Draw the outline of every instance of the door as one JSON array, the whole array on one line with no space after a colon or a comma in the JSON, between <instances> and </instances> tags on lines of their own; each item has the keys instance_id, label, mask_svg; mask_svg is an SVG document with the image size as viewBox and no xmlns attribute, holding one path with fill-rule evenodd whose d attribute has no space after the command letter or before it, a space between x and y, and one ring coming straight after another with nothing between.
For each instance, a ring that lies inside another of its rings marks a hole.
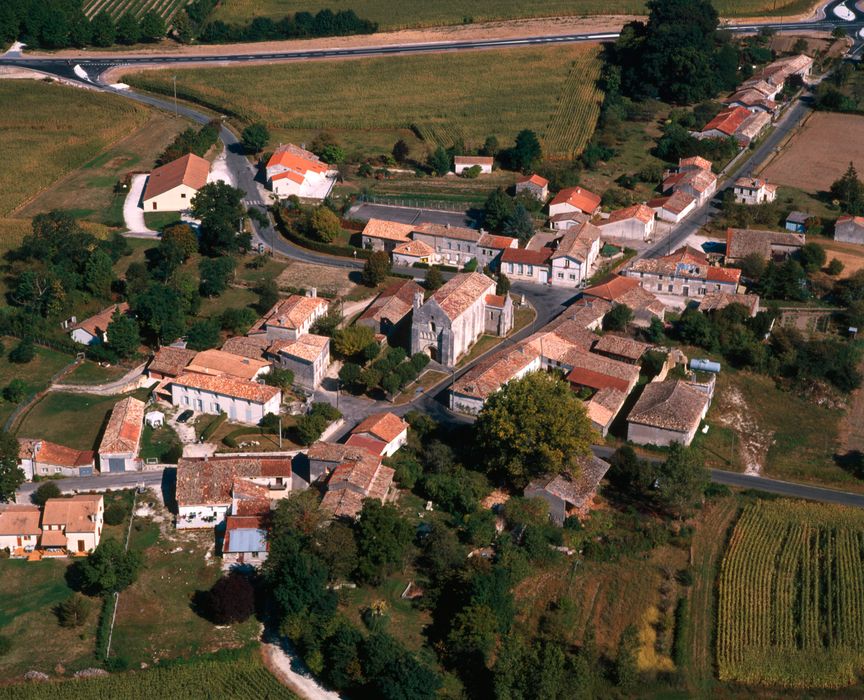
<instances>
[{"instance_id":1,"label":"door","mask_svg":"<svg viewBox=\"0 0 864 700\"><path fill-rule=\"evenodd\" d=\"M549 278L549 274L548 270L542 269L540 271L540 283L543 284L548 284Z\"/></svg>"},{"instance_id":2,"label":"door","mask_svg":"<svg viewBox=\"0 0 864 700\"><path fill-rule=\"evenodd\" d=\"M78 547L77 550L79 552L84 552L85 550L85 544L84 540L79 539L77 542Z\"/></svg>"},{"instance_id":3,"label":"door","mask_svg":"<svg viewBox=\"0 0 864 700\"><path fill-rule=\"evenodd\" d=\"M21 536L17 536L17 546L20 547L22 546L22 538Z\"/></svg>"},{"instance_id":4,"label":"door","mask_svg":"<svg viewBox=\"0 0 864 700\"><path fill-rule=\"evenodd\" d=\"M109 458L108 461L109 468L109 472L126 472L126 460L121 458Z\"/></svg>"},{"instance_id":5,"label":"door","mask_svg":"<svg viewBox=\"0 0 864 700\"><path fill-rule=\"evenodd\" d=\"M93 468L91 467L82 467L80 468L79 469L79 476L92 476L93 474Z\"/></svg>"}]
</instances>

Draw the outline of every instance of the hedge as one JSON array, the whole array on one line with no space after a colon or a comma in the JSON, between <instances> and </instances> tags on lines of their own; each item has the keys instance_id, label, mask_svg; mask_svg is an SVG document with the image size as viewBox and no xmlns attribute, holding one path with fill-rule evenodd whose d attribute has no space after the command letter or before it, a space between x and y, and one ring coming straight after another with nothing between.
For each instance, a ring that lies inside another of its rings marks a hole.
<instances>
[{"instance_id":1,"label":"hedge","mask_svg":"<svg viewBox=\"0 0 864 700\"><path fill-rule=\"evenodd\" d=\"M290 224L284 219L282 209L277 207L274 212L274 217L278 230L290 241L300 246L317 252L344 257L352 258L356 256L359 259L368 259L374 251L330 244L312 240L296 232Z\"/></svg>"},{"instance_id":2,"label":"hedge","mask_svg":"<svg viewBox=\"0 0 864 700\"><path fill-rule=\"evenodd\" d=\"M223 437L222 441L226 446L234 448L238 447L237 439L243 436L250 435L256 435L277 434L277 430L273 428L260 426L258 427L244 427L236 429Z\"/></svg>"},{"instance_id":3,"label":"hedge","mask_svg":"<svg viewBox=\"0 0 864 700\"><path fill-rule=\"evenodd\" d=\"M683 670L689 663L688 637L689 617L689 610L688 599L685 597L681 597L678 602L675 612L675 625L673 651L673 659L679 670Z\"/></svg>"}]
</instances>

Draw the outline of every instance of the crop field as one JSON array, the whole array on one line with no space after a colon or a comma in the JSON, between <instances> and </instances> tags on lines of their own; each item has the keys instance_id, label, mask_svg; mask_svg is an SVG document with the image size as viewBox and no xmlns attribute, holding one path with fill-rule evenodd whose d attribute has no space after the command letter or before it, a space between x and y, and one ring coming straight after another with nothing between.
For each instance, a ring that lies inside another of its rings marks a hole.
<instances>
[{"instance_id":1,"label":"crop field","mask_svg":"<svg viewBox=\"0 0 864 700\"><path fill-rule=\"evenodd\" d=\"M596 46L560 46L552 48L524 48L500 51L380 58L334 62L301 63L222 69L216 73L208 69L176 70L178 95L227 114L240 124L264 121L272 131L271 144L283 140L305 141L322 131L329 131L351 151L353 147L366 154L376 154L386 145L387 153L407 129L422 139L421 147L450 146L461 139L468 148L481 146L486 136L495 134L502 145L508 144L522 128L532 129L546 141L547 155L571 156L578 151L594 131L601 96L594 83L601 67ZM123 79L137 87L164 94L172 92L172 73L159 71L131 74Z\"/></svg>"},{"instance_id":2,"label":"crop field","mask_svg":"<svg viewBox=\"0 0 864 700\"><path fill-rule=\"evenodd\" d=\"M229 23L244 23L257 16L280 18L289 13L301 11L316 12L321 9L353 9L360 17L377 22L381 29L389 30L405 28L524 18L618 14L647 14L643 0L497 0L436 0L432 2L425 0L354 0L344 3L327 0L222 0L213 17ZM813 3L806 0L789 0L775 4L774 0L717 0L714 4L722 16L736 16L789 14L806 10Z\"/></svg>"},{"instance_id":3,"label":"crop field","mask_svg":"<svg viewBox=\"0 0 864 700\"><path fill-rule=\"evenodd\" d=\"M150 112L146 108L119 97L38 81L0 81L0 105L15 105L14 109L0 109L0 150L3 154L5 166L0 169L0 217L6 216L30 197L47 188L56 180L94 158L107 146L134 131L146 121Z\"/></svg>"},{"instance_id":4,"label":"crop field","mask_svg":"<svg viewBox=\"0 0 864 700\"><path fill-rule=\"evenodd\" d=\"M85 0L82 7L86 16L91 19L101 12L107 12L110 17L116 21L121 16L130 12L139 18L148 11L156 11L166 24L170 26L170 21L181 8L188 4L189 0Z\"/></svg>"},{"instance_id":5,"label":"crop field","mask_svg":"<svg viewBox=\"0 0 864 700\"><path fill-rule=\"evenodd\" d=\"M864 556L864 512L832 506L780 500L762 501L746 506L733 532L721 568L718 586L717 661L720 680L762 685L807 688L841 688L856 683L856 675L864 666Z\"/></svg>"}]
</instances>

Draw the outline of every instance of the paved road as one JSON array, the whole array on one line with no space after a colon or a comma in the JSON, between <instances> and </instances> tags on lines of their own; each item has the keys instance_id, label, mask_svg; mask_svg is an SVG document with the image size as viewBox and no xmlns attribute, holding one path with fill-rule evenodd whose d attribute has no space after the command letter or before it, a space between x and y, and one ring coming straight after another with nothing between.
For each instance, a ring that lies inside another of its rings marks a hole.
<instances>
[{"instance_id":1,"label":"paved road","mask_svg":"<svg viewBox=\"0 0 864 700\"><path fill-rule=\"evenodd\" d=\"M137 472L129 472L80 477L70 477L53 481L60 489L64 493L117 490L133 488L140 484L150 487L157 487L161 488L165 474L162 469L157 471ZM29 502L30 495L45 481L37 483L33 482L24 483L17 491L17 502Z\"/></svg>"},{"instance_id":2,"label":"paved road","mask_svg":"<svg viewBox=\"0 0 864 700\"><path fill-rule=\"evenodd\" d=\"M372 218L383 219L413 225L427 223L466 227L474 225L474 220L465 212L459 212L367 203L354 204L347 214L347 218L367 221Z\"/></svg>"}]
</instances>

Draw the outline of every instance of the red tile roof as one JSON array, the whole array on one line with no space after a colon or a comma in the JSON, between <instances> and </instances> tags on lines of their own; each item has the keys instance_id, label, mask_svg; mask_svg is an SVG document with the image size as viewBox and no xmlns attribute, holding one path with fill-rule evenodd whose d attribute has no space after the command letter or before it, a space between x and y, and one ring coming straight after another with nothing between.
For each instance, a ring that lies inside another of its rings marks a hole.
<instances>
[{"instance_id":1,"label":"red tile roof","mask_svg":"<svg viewBox=\"0 0 864 700\"><path fill-rule=\"evenodd\" d=\"M554 251L549 248L543 248L539 250L535 250L512 248L504 249L501 260L506 262L542 266L548 263Z\"/></svg>"},{"instance_id":2,"label":"red tile roof","mask_svg":"<svg viewBox=\"0 0 864 700\"><path fill-rule=\"evenodd\" d=\"M549 182L547 179L542 177L535 173L529 176L525 176L517 180L515 184L523 184L530 183L537 186L541 188L548 186Z\"/></svg>"},{"instance_id":3,"label":"red tile roof","mask_svg":"<svg viewBox=\"0 0 864 700\"><path fill-rule=\"evenodd\" d=\"M478 272L457 274L436 291L430 299L435 300L444 312L450 319L454 319L466 311L479 299L483 297L495 288L495 283L487 276Z\"/></svg>"},{"instance_id":4,"label":"red tile roof","mask_svg":"<svg viewBox=\"0 0 864 700\"><path fill-rule=\"evenodd\" d=\"M497 308L504 308L506 301L507 297L503 295L488 294L485 298L486 305Z\"/></svg>"},{"instance_id":5,"label":"red tile roof","mask_svg":"<svg viewBox=\"0 0 864 700\"><path fill-rule=\"evenodd\" d=\"M739 283L742 270L735 268L725 268L712 266L707 269L706 279L710 281Z\"/></svg>"},{"instance_id":6,"label":"red tile roof","mask_svg":"<svg viewBox=\"0 0 864 700\"><path fill-rule=\"evenodd\" d=\"M352 430L352 434L356 435L367 433L387 443L389 443L397 438L404 431L408 429L408 423L398 416L390 412L386 412L370 416L365 419Z\"/></svg>"},{"instance_id":7,"label":"red tile roof","mask_svg":"<svg viewBox=\"0 0 864 700\"><path fill-rule=\"evenodd\" d=\"M490 166L494 164L494 158L485 156L454 156L454 164L461 165L486 165Z\"/></svg>"},{"instance_id":8,"label":"red tile roof","mask_svg":"<svg viewBox=\"0 0 864 700\"><path fill-rule=\"evenodd\" d=\"M646 206L656 209L663 209L676 215L681 213L695 202L694 197L682 191L675 191L672 195L653 199L647 202Z\"/></svg>"},{"instance_id":9,"label":"red tile roof","mask_svg":"<svg viewBox=\"0 0 864 700\"><path fill-rule=\"evenodd\" d=\"M627 417L628 421L652 427L686 433L699 423L706 406L710 402L709 396L681 380L667 380L660 382L653 382L646 385L642 394Z\"/></svg>"},{"instance_id":10,"label":"red tile roof","mask_svg":"<svg viewBox=\"0 0 864 700\"><path fill-rule=\"evenodd\" d=\"M646 205L642 204L637 204L626 208L617 210L611 213L607 219L599 223L601 227L606 224L614 223L630 219L636 219L641 222L646 224L653 220L655 215L654 211Z\"/></svg>"},{"instance_id":11,"label":"red tile roof","mask_svg":"<svg viewBox=\"0 0 864 700\"><path fill-rule=\"evenodd\" d=\"M292 295L277 302L262 318L258 319L248 333L252 334L258 332L266 332L266 327L282 328L290 330L298 330L318 313L327 308L329 302L325 299L318 297Z\"/></svg>"},{"instance_id":12,"label":"red tile roof","mask_svg":"<svg viewBox=\"0 0 864 700\"><path fill-rule=\"evenodd\" d=\"M582 293L586 296L596 297L608 301L614 301L623 294L632 289L639 286L639 281L634 278L615 275L602 282L594 286L586 288Z\"/></svg>"},{"instance_id":13,"label":"red tile roof","mask_svg":"<svg viewBox=\"0 0 864 700\"><path fill-rule=\"evenodd\" d=\"M735 107L723 110L702 129L702 133L714 130L720 131L728 136L733 136L743 123L751 114L749 110L743 107Z\"/></svg>"},{"instance_id":14,"label":"red tile roof","mask_svg":"<svg viewBox=\"0 0 864 700\"><path fill-rule=\"evenodd\" d=\"M699 156L690 157L679 159L679 169L694 167L704 170L711 170L713 165L711 161Z\"/></svg>"},{"instance_id":15,"label":"red tile roof","mask_svg":"<svg viewBox=\"0 0 864 700\"><path fill-rule=\"evenodd\" d=\"M91 336L98 337L107 330L107 326L111 321L115 312L118 311L124 315L129 313L129 304L125 302L118 304L114 304L94 315L74 325L70 330L82 329L89 333Z\"/></svg>"},{"instance_id":16,"label":"red tile roof","mask_svg":"<svg viewBox=\"0 0 864 700\"><path fill-rule=\"evenodd\" d=\"M101 455L116 453L137 453L143 428L143 421L145 406L143 402L132 397L127 397L114 405L112 412L105 430L98 450Z\"/></svg>"},{"instance_id":17,"label":"red tile roof","mask_svg":"<svg viewBox=\"0 0 864 700\"><path fill-rule=\"evenodd\" d=\"M180 185L185 185L195 190L199 189L206 184L210 166L207 160L196 155L189 153L176 160L154 169L148 178L143 197L145 201L169 191Z\"/></svg>"},{"instance_id":18,"label":"red tile roof","mask_svg":"<svg viewBox=\"0 0 864 700\"><path fill-rule=\"evenodd\" d=\"M291 457L264 458L260 457L239 457L215 455L207 459L181 459L177 465L176 488L176 502L182 506L230 503L235 480L246 480L264 477L290 479L292 475Z\"/></svg>"},{"instance_id":19,"label":"red tile roof","mask_svg":"<svg viewBox=\"0 0 864 700\"><path fill-rule=\"evenodd\" d=\"M301 175L301 179L308 172L325 173L330 167L312 153L291 144L278 147L268 161L266 168L282 167ZM275 175L272 179L276 179Z\"/></svg>"},{"instance_id":20,"label":"red tile roof","mask_svg":"<svg viewBox=\"0 0 864 700\"><path fill-rule=\"evenodd\" d=\"M236 379L228 376L217 376L188 373L171 380L170 384L196 389L225 396L263 404L280 394L280 388L240 379Z\"/></svg>"},{"instance_id":21,"label":"red tile roof","mask_svg":"<svg viewBox=\"0 0 864 700\"><path fill-rule=\"evenodd\" d=\"M197 352L191 349L168 346L164 346L157 351L147 367L147 371L173 377L181 374L190 361L196 356Z\"/></svg>"},{"instance_id":22,"label":"red tile roof","mask_svg":"<svg viewBox=\"0 0 864 700\"><path fill-rule=\"evenodd\" d=\"M593 213L600 205L601 201L601 197L581 187L577 186L561 190L551 201L550 205L562 204L566 203L571 205L586 213Z\"/></svg>"},{"instance_id":23,"label":"red tile roof","mask_svg":"<svg viewBox=\"0 0 864 700\"><path fill-rule=\"evenodd\" d=\"M15 504L0 505L0 535L10 536L38 535L42 532L39 526L40 518L40 510L36 505Z\"/></svg>"},{"instance_id":24,"label":"red tile roof","mask_svg":"<svg viewBox=\"0 0 864 700\"><path fill-rule=\"evenodd\" d=\"M37 462L50 465L72 468L83 466L91 466L94 461L94 452L87 450L79 450L44 440L36 439L18 438L19 448L19 459L33 459Z\"/></svg>"},{"instance_id":25,"label":"red tile roof","mask_svg":"<svg viewBox=\"0 0 864 700\"><path fill-rule=\"evenodd\" d=\"M501 250L504 250L510 248L515 248L518 244L518 240L512 237L483 233L477 243L478 246Z\"/></svg>"},{"instance_id":26,"label":"red tile roof","mask_svg":"<svg viewBox=\"0 0 864 700\"><path fill-rule=\"evenodd\" d=\"M377 457L381 457L387 447L387 442L364 435L352 434L348 438L344 444L364 449Z\"/></svg>"},{"instance_id":27,"label":"red tile roof","mask_svg":"<svg viewBox=\"0 0 864 700\"><path fill-rule=\"evenodd\" d=\"M423 293L423 288L412 280L404 280L393 284L384 289L368 307L358 319L360 321L370 319L380 323L380 321L386 319L395 324L402 320L413 308L414 298L415 293Z\"/></svg>"},{"instance_id":28,"label":"red tile roof","mask_svg":"<svg viewBox=\"0 0 864 700\"><path fill-rule=\"evenodd\" d=\"M89 494L87 495L76 495L70 498L52 498L45 501L42 518L42 526L57 525L62 526L66 533L73 533L96 532L97 525L96 516L103 501L103 496Z\"/></svg>"}]
</instances>

